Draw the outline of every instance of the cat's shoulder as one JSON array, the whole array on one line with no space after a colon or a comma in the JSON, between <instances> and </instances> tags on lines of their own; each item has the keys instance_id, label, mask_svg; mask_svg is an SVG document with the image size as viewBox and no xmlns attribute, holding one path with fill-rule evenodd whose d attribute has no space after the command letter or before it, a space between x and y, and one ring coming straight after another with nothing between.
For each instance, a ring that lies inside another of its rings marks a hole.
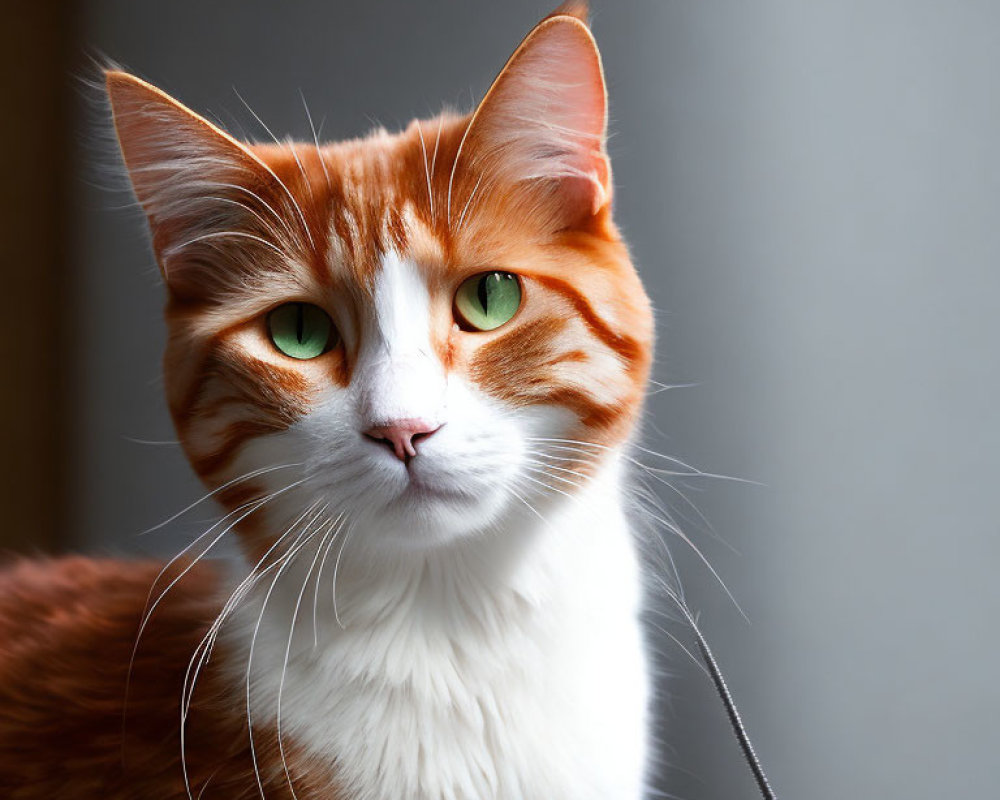
<instances>
[{"instance_id":1,"label":"cat's shoulder","mask_svg":"<svg viewBox=\"0 0 1000 800\"><path fill-rule=\"evenodd\" d=\"M108 642L133 641L143 616L162 591L184 572L156 608L157 627L182 622L185 629L190 631L193 622L214 616L220 579L216 568L208 562L195 565L181 561L171 564L149 559L137 560L69 556L57 558L15 558L0 567L0 671L14 660L49 650L87 649Z\"/></svg>"},{"instance_id":2,"label":"cat's shoulder","mask_svg":"<svg viewBox=\"0 0 1000 800\"><path fill-rule=\"evenodd\" d=\"M21 800L61 797L113 800L141 797L151 800L180 800L189 796L180 755L186 753L187 775L198 796L245 800L259 796L254 767L259 763L268 797L291 799L275 739L266 729L259 734L256 754L250 751L243 708L218 675L219 664L225 660L225 646L216 647L192 693L185 745L180 738L180 708L193 656L227 596L226 569L212 562L156 562L72 557L13 561L0 568L0 797ZM328 764L295 759L293 740L288 736L284 746L303 783L297 796L332 798ZM324 787L319 795L307 792L312 785Z\"/></svg>"}]
</instances>

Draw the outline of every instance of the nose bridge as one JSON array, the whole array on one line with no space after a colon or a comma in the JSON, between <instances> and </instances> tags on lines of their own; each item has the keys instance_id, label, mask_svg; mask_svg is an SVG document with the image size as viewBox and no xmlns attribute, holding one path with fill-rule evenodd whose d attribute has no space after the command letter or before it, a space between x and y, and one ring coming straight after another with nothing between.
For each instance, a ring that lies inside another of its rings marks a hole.
<instances>
[{"instance_id":1,"label":"nose bridge","mask_svg":"<svg viewBox=\"0 0 1000 800\"><path fill-rule=\"evenodd\" d=\"M415 265L390 254L385 259L376 285L371 312L367 317L356 370L359 387L359 414L363 425L384 425L397 420L421 420L440 424L445 384L444 370L430 343L430 302L427 288Z\"/></svg>"},{"instance_id":2,"label":"nose bridge","mask_svg":"<svg viewBox=\"0 0 1000 800\"><path fill-rule=\"evenodd\" d=\"M435 365L427 355L414 352L397 353L390 350L366 359L367 363L359 363L359 409L363 424L379 425L405 419L421 419L430 422L439 422L444 392L444 375L440 365Z\"/></svg>"}]
</instances>

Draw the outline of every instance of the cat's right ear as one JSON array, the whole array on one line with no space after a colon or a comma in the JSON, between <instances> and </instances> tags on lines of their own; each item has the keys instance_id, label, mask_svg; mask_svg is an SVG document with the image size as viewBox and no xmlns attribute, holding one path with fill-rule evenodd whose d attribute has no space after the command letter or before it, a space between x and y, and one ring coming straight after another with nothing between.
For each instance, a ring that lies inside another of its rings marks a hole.
<instances>
[{"instance_id":1,"label":"cat's right ear","mask_svg":"<svg viewBox=\"0 0 1000 800\"><path fill-rule=\"evenodd\" d=\"M566 229L589 219L610 206L612 186L609 160L606 148L607 94L600 54L586 21L587 5L578 1L565 3L531 30L504 66L472 116L463 139L470 174L488 175L520 190L526 213L541 219L549 218L554 229Z\"/></svg>"},{"instance_id":2,"label":"cat's right ear","mask_svg":"<svg viewBox=\"0 0 1000 800\"><path fill-rule=\"evenodd\" d=\"M149 220L154 250L169 289L183 295L204 286L206 258L191 256L199 243L207 245L233 231L245 228L259 212L254 206L263 203L274 174L245 146L159 89L121 70L106 72L106 85L120 147L136 195Z\"/></svg>"}]
</instances>

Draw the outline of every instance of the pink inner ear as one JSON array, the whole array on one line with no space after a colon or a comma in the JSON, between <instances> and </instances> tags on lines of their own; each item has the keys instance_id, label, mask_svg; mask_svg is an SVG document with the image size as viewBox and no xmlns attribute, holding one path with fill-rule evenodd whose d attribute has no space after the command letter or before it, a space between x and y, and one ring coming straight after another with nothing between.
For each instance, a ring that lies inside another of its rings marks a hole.
<instances>
[{"instance_id":1,"label":"pink inner ear","mask_svg":"<svg viewBox=\"0 0 1000 800\"><path fill-rule=\"evenodd\" d=\"M610 200L610 171L605 149L606 93L599 53L587 27L575 17L550 17L533 30L508 62L476 112L470 131L476 154L492 171L507 181L516 183L554 178L560 185L561 201L593 215Z\"/></svg>"}]
</instances>

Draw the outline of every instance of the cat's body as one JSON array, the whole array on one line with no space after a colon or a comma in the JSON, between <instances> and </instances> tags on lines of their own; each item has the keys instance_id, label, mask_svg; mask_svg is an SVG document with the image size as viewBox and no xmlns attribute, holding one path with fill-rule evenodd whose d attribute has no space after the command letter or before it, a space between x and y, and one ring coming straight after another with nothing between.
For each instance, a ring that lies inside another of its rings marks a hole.
<instances>
[{"instance_id":1,"label":"cat's body","mask_svg":"<svg viewBox=\"0 0 1000 800\"><path fill-rule=\"evenodd\" d=\"M607 586L638 584L630 535L610 484L596 499L553 519L550 535L527 546L548 550L527 562L503 548L444 552L387 570L368 597L371 605L341 627L321 607L313 641L312 592L299 608L302 619L285 669L285 649L302 578L290 574L273 592L253 649L255 753L267 799L292 798L281 759L282 749L299 800L315 798L544 798L574 800L641 797L647 688L643 652L635 619L639 597L607 590ZM211 564L199 563L164 598L132 659L132 645L159 564L76 559L15 565L0 577L0 641L31 643L6 651L0 665L0 789L4 797L172 800L186 796L181 760L180 699L190 660L237 578ZM263 595L247 602L199 679L186 729L185 760L194 796L236 799L260 797L246 726L246 667ZM190 565L183 561L159 579L170 583ZM282 748L277 743L277 696L281 692ZM350 581L337 582L346 602L350 607ZM529 571L501 568L514 562L531 563Z\"/></svg>"},{"instance_id":2,"label":"cat's body","mask_svg":"<svg viewBox=\"0 0 1000 800\"><path fill-rule=\"evenodd\" d=\"M342 145L242 145L136 77L109 72L108 85L120 141L168 288L167 397L185 452L228 514L161 573L155 566L81 560L20 565L0 578L0 786L13 798L323 798L327 800L637 800L643 795L648 677L638 618L642 581L626 513L625 453L642 401L651 355L651 310L610 214L610 172L604 146L606 107L599 56L578 9L566 9L541 22L517 51L473 116L448 116ZM219 574L201 558L225 535L238 535L248 562Z\"/></svg>"},{"instance_id":3,"label":"cat's body","mask_svg":"<svg viewBox=\"0 0 1000 800\"><path fill-rule=\"evenodd\" d=\"M551 528L542 537L526 517L500 537L386 565L362 582L337 579L338 604L343 628L321 611L319 645L313 640L311 591L302 603L294 658L286 672L281 704L282 730L311 754L338 753L338 777L346 786L364 788L352 798L539 798L574 800L641 797L643 771L646 691L645 662L637 624L639 582L630 533L615 500L614 474L585 501L551 516ZM260 630L254 654L255 707L263 726L276 724L263 713L277 709L289 627L302 577L289 580ZM259 602L250 603L228 642L244 654L233 661L236 678L245 678L247 644L260 614ZM634 586L632 593L604 589L608 586Z\"/></svg>"}]
</instances>

